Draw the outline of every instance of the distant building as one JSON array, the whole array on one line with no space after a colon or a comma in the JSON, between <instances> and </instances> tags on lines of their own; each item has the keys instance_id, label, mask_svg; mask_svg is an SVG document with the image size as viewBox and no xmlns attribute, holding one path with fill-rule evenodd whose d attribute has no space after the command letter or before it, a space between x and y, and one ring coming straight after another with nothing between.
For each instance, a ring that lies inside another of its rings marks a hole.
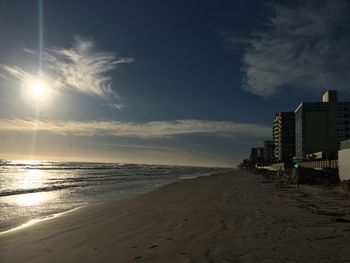
<instances>
[{"instance_id":1,"label":"distant building","mask_svg":"<svg viewBox=\"0 0 350 263\"><path fill-rule=\"evenodd\" d=\"M337 107L337 112L338 114L337 119L338 125L337 129L338 135L338 140L339 144L343 141L349 139L350 137L350 102L338 102Z\"/></svg>"},{"instance_id":2,"label":"distant building","mask_svg":"<svg viewBox=\"0 0 350 263\"><path fill-rule=\"evenodd\" d=\"M339 151L339 176L341 181L346 181L350 182L350 140L346 140L341 143L341 148Z\"/></svg>"},{"instance_id":3,"label":"distant building","mask_svg":"<svg viewBox=\"0 0 350 263\"><path fill-rule=\"evenodd\" d=\"M294 112L277 112L275 116L273 127L273 141L274 147L273 151L274 161L277 162L291 162L295 153L295 116Z\"/></svg>"},{"instance_id":4,"label":"distant building","mask_svg":"<svg viewBox=\"0 0 350 263\"><path fill-rule=\"evenodd\" d=\"M255 148L257 149L257 160L259 163L263 162L264 158L264 148L260 147Z\"/></svg>"},{"instance_id":5,"label":"distant building","mask_svg":"<svg viewBox=\"0 0 350 263\"><path fill-rule=\"evenodd\" d=\"M253 164L257 163L258 159L257 154L257 148L251 148L251 152L249 158L250 162Z\"/></svg>"},{"instance_id":6,"label":"distant building","mask_svg":"<svg viewBox=\"0 0 350 263\"><path fill-rule=\"evenodd\" d=\"M332 159L337 158L339 146L341 141L349 137L349 130L350 126L349 121L349 114L350 102L337 102L337 92L334 90L330 90L325 92L322 98L322 102L302 102L295 111L295 138L296 142L295 147L295 154L296 160L304 160L308 157L313 156L317 156L323 158Z\"/></svg>"},{"instance_id":7,"label":"distant building","mask_svg":"<svg viewBox=\"0 0 350 263\"><path fill-rule=\"evenodd\" d=\"M255 148L251 148L251 152L250 157L249 159L252 164L261 163L263 162L264 154L264 149L261 147L253 147Z\"/></svg>"},{"instance_id":8,"label":"distant building","mask_svg":"<svg viewBox=\"0 0 350 263\"><path fill-rule=\"evenodd\" d=\"M264 141L263 152L263 159L265 163L271 163L273 161L274 157L274 145L272 141L270 140L266 140Z\"/></svg>"}]
</instances>

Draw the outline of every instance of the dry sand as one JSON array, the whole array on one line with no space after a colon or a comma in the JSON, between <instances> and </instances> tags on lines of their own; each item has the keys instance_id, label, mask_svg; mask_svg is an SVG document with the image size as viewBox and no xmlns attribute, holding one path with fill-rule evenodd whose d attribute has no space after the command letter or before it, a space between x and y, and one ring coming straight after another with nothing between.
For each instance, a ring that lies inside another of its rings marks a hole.
<instances>
[{"instance_id":1,"label":"dry sand","mask_svg":"<svg viewBox=\"0 0 350 263\"><path fill-rule=\"evenodd\" d=\"M142 195L135 198L90 206L16 231L0 235L0 262L350 262L350 201L348 197L319 190L311 191L304 187L300 193L290 186L282 187L266 178L245 172L232 172L227 174L187 180L166 186L151 193Z\"/></svg>"}]
</instances>

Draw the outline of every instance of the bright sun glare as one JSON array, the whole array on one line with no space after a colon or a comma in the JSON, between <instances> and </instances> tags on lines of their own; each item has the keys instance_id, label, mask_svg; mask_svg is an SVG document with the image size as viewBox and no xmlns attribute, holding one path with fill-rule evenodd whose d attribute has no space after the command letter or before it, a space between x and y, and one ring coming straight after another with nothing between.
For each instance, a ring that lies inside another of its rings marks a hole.
<instances>
[{"instance_id":1,"label":"bright sun glare","mask_svg":"<svg viewBox=\"0 0 350 263\"><path fill-rule=\"evenodd\" d=\"M30 88L31 88L31 92L35 95L40 96L44 94L46 89L45 85L43 83L37 82L38 83L33 83Z\"/></svg>"},{"instance_id":2,"label":"bright sun glare","mask_svg":"<svg viewBox=\"0 0 350 263\"><path fill-rule=\"evenodd\" d=\"M23 82L22 91L22 95L24 100L29 103L33 105L42 106L50 103L51 98L53 94L48 84L44 79L38 78L33 78L33 79L24 83Z\"/></svg>"}]
</instances>

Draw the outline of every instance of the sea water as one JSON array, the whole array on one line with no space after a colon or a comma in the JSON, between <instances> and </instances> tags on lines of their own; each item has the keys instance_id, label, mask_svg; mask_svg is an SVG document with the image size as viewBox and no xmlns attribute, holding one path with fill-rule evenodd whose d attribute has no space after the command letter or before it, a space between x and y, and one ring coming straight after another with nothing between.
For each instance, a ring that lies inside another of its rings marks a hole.
<instances>
[{"instance_id":1,"label":"sea water","mask_svg":"<svg viewBox=\"0 0 350 263\"><path fill-rule=\"evenodd\" d=\"M223 171L228 169L220 168L194 167L174 166L107 163L49 162L2 161L0 163L0 232L20 226L32 220L41 219L88 204L131 197L140 194L148 192L165 185L179 180L201 176Z\"/></svg>"}]
</instances>

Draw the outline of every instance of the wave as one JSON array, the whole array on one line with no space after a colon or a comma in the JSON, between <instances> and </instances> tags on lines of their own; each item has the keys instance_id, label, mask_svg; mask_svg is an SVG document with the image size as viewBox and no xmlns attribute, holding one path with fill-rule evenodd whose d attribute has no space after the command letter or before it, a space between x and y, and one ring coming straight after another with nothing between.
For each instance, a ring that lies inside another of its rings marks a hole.
<instances>
[{"instance_id":1,"label":"wave","mask_svg":"<svg viewBox=\"0 0 350 263\"><path fill-rule=\"evenodd\" d=\"M31 170L31 169L42 170L117 170L121 169L126 170L133 169L156 170L165 170L174 168L175 166L158 165L140 164L133 164L111 163L96 163L74 162L24 162L26 161L21 162L17 162L4 160L0 160L0 167L5 168L19 168Z\"/></svg>"},{"instance_id":2,"label":"wave","mask_svg":"<svg viewBox=\"0 0 350 263\"><path fill-rule=\"evenodd\" d=\"M1 191L0 193L0 197L6 196L10 196L15 195L32 193L43 192L47 192L52 191L65 189L70 188L74 188L81 187L83 186L79 184L73 185L63 185L57 186L59 185L48 187L33 188L27 189L20 189L9 191Z\"/></svg>"},{"instance_id":3,"label":"wave","mask_svg":"<svg viewBox=\"0 0 350 263\"><path fill-rule=\"evenodd\" d=\"M0 189L0 196L6 196L38 192L53 191L71 188L107 185L128 182L144 181L165 180L171 181L177 178L188 175L196 175L212 173L222 170L217 168L197 167L174 166L158 165L136 164L108 163L92 163L70 162L20 162L0 160L0 178L1 182ZM25 172L32 170L43 170L39 177L32 177ZM34 188L30 188L31 181L39 183L40 187ZM22 189L24 186L23 180L27 180L28 188Z\"/></svg>"}]
</instances>

